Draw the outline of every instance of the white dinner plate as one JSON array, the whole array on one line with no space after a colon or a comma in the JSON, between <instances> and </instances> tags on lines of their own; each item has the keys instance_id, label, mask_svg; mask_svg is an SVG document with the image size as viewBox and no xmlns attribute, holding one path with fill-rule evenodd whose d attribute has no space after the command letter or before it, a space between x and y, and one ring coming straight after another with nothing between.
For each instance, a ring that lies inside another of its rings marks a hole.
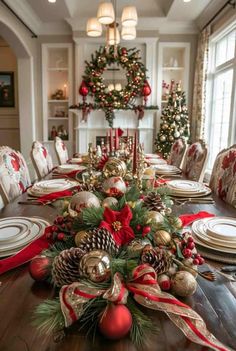
<instances>
[{"instance_id":1,"label":"white dinner plate","mask_svg":"<svg viewBox=\"0 0 236 351\"><path fill-rule=\"evenodd\" d=\"M27 218L21 217L8 217L0 219L0 246L5 243L17 241L26 236L33 224L32 221L28 220Z\"/></svg>"},{"instance_id":2,"label":"white dinner plate","mask_svg":"<svg viewBox=\"0 0 236 351\"><path fill-rule=\"evenodd\" d=\"M82 158L78 157L79 158L72 158L68 161L73 164L74 162L74 164L78 163L82 163L83 159L82 161Z\"/></svg>"},{"instance_id":3,"label":"white dinner plate","mask_svg":"<svg viewBox=\"0 0 236 351\"><path fill-rule=\"evenodd\" d=\"M78 184L76 181L72 181L68 179L54 179L50 180L43 181L36 183L31 187L26 190L29 195L38 197L40 196L49 194L53 192L66 190L77 185Z\"/></svg>"},{"instance_id":4,"label":"white dinner plate","mask_svg":"<svg viewBox=\"0 0 236 351\"><path fill-rule=\"evenodd\" d=\"M79 165L73 164L64 164L66 165L61 165L57 167L57 172L62 174L66 174L71 172L74 171L82 171L86 170L87 167Z\"/></svg>"},{"instance_id":5,"label":"white dinner plate","mask_svg":"<svg viewBox=\"0 0 236 351\"><path fill-rule=\"evenodd\" d=\"M145 154L145 157L148 158L152 159L157 158L158 158L159 160L160 156L156 154Z\"/></svg>"},{"instance_id":6,"label":"white dinner plate","mask_svg":"<svg viewBox=\"0 0 236 351\"><path fill-rule=\"evenodd\" d=\"M223 240L232 240L236 241L236 219L228 217L216 217L218 218L213 218L209 221L206 224L206 230L209 236Z\"/></svg>"},{"instance_id":7,"label":"white dinner plate","mask_svg":"<svg viewBox=\"0 0 236 351\"><path fill-rule=\"evenodd\" d=\"M167 161L160 158L161 159L153 158L151 159L145 159L146 162L152 165L157 165L166 164L167 162Z\"/></svg>"}]
</instances>

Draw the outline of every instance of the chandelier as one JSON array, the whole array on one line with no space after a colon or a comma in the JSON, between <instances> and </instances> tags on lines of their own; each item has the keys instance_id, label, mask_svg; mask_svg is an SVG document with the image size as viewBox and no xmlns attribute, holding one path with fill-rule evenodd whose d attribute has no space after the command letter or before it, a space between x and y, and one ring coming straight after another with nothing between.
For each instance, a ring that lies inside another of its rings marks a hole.
<instances>
[{"instance_id":1,"label":"chandelier","mask_svg":"<svg viewBox=\"0 0 236 351\"><path fill-rule=\"evenodd\" d=\"M118 45L120 42L120 37L124 40L132 40L136 38L136 27L138 20L137 12L135 6L128 6L124 7L122 12L121 19L121 34L118 28L119 24L117 23L116 16L116 1L114 1L114 7L112 2L104 2L100 3L97 13L97 17L89 18L87 22L86 32L88 36L93 37L98 37L102 35L103 28L102 25L104 25L106 29L106 46Z\"/></svg>"}]
</instances>

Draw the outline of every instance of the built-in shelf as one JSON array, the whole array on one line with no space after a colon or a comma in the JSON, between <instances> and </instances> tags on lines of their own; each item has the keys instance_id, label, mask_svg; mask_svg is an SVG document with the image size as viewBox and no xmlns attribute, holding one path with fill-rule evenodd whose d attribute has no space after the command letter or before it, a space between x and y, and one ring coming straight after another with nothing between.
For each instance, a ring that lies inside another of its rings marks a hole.
<instances>
[{"instance_id":1,"label":"built-in shelf","mask_svg":"<svg viewBox=\"0 0 236 351\"><path fill-rule=\"evenodd\" d=\"M50 103L59 103L63 102L66 103L67 102L68 104L69 100L58 100L54 99L56 100L51 99L47 101Z\"/></svg>"},{"instance_id":2,"label":"built-in shelf","mask_svg":"<svg viewBox=\"0 0 236 351\"><path fill-rule=\"evenodd\" d=\"M170 71L169 70L171 71L176 70L174 71L182 70L185 68L183 67L163 67L162 69L166 71Z\"/></svg>"},{"instance_id":3,"label":"built-in shelf","mask_svg":"<svg viewBox=\"0 0 236 351\"><path fill-rule=\"evenodd\" d=\"M48 71L68 71L68 68L48 68Z\"/></svg>"},{"instance_id":4,"label":"built-in shelf","mask_svg":"<svg viewBox=\"0 0 236 351\"><path fill-rule=\"evenodd\" d=\"M68 120L68 117L48 117L49 120Z\"/></svg>"}]
</instances>

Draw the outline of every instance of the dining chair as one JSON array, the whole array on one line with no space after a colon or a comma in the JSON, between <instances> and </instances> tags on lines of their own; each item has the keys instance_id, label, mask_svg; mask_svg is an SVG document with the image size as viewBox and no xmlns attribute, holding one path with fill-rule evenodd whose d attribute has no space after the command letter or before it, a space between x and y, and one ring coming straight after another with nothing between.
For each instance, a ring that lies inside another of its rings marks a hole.
<instances>
[{"instance_id":1,"label":"dining chair","mask_svg":"<svg viewBox=\"0 0 236 351\"><path fill-rule=\"evenodd\" d=\"M207 162L208 154L209 154L208 149L204 141L200 140L199 140L188 147L184 158L182 170L187 179L202 182L204 177L204 174Z\"/></svg>"},{"instance_id":2,"label":"dining chair","mask_svg":"<svg viewBox=\"0 0 236 351\"><path fill-rule=\"evenodd\" d=\"M209 185L213 192L220 198L231 205L236 207L236 143L230 147L220 151L216 157L213 167Z\"/></svg>"},{"instance_id":3,"label":"dining chair","mask_svg":"<svg viewBox=\"0 0 236 351\"><path fill-rule=\"evenodd\" d=\"M63 140L59 137L55 137L54 143L56 155L57 155L58 161L60 165L67 163L68 159L69 159L68 155L68 151L66 146Z\"/></svg>"},{"instance_id":4,"label":"dining chair","mask_svg":"<svg viewBox=\"0 0 236 351\"><path fill-rule=\"evenodd\" d=\"M179 168L181 168L183 163L184 158L187 148L187 144L185 140L181 138L174 142L171 148L170 155L168 159L168 164L173 165Z\"/></svg>"},{"instance_id":5,"label":"dining chair","mask_svg":"<svg viewBox=\"0 0 236 351\"><path fill-rule=\"evenodd\" d=\"M38 141L34 141L32 145L31 154L31 156L32 162L36 171L38 179L42 179L44 177L51 171L53 167L52 158L47 149L43 144Z\"/></svg>"},{"instance_id":6,"label":"dining chair","mask_svg":"<svg viewBox=\"0 0 236 351\"><path fill-rule=\"evenodd\" d=\"M31 184L30 176L27 165L24 158L21 153L7 146L1 146L0 149L0 194L4 204L5 205L23 193Z\"/></svg>"}]
</instances>

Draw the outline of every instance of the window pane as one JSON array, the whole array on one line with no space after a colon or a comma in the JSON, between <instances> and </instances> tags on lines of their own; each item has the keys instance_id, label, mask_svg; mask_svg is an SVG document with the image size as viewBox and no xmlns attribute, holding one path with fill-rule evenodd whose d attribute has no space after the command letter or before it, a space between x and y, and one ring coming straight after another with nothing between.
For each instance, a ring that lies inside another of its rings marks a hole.
<instances>
[{"instance_id":1,"label":"window pane","mask_svg":"<svg viewBox=\"0 0 236 351\"><path fill-rule=\"evenodd\" d=\"M236 32L234 29L233 31L228 34L218 41L216 45L216 66L218 66L230 60L234 57L235 50Z\"/></svg>"},{"instance_id":2,"label":"window pane","mask_svg":"<svg viewBox=\"0 0 236 351\"><path fill-rule=\"evenodd\" d=\"M215 158L219 151L228 146L229 125L230 121L230 113L231 97L233 78L233 69L230 69L215 76L214 82L213 97L212 119L210 125L211 140L210 141L210 151L209 168L212 169Z\"/></svg>"}]
</instances>

